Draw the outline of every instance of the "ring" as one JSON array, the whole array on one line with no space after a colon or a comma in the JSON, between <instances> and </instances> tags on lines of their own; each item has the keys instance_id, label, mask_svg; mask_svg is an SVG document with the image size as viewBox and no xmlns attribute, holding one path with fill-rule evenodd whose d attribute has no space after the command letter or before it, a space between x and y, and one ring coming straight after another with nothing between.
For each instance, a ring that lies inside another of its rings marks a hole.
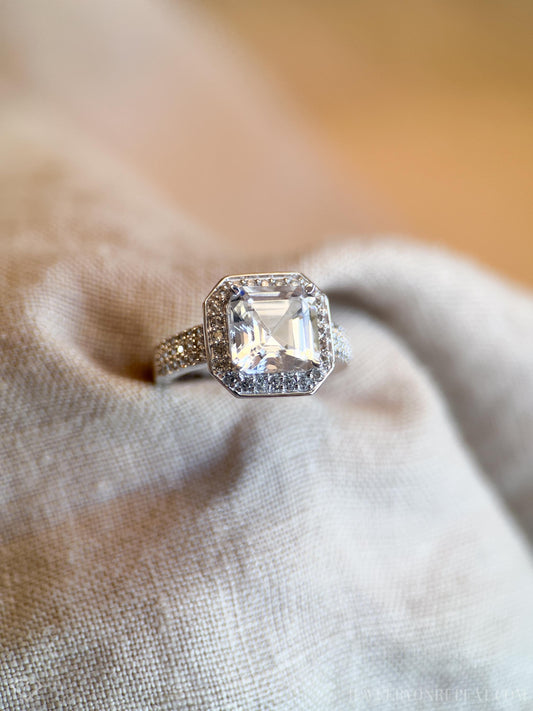
<instances>
[{"instance_id":1,"label":"ring","mask_svg":"<svg viewBox=\"0 0 533 711\"><path fill-rule=\"evenodd\" d=\"M205 299L203 306L203 324L195 326L163 340L156 348L154 358L154 381L164 385L184 375L206 368L228 390L237 397L306 395L315 393L331 372L337 362L348 363L351 358L351 349L343 328L332 323L328 297L310 280L300 273L282 273L233 275L222 278Z\"/></svg>"}]
</instances>

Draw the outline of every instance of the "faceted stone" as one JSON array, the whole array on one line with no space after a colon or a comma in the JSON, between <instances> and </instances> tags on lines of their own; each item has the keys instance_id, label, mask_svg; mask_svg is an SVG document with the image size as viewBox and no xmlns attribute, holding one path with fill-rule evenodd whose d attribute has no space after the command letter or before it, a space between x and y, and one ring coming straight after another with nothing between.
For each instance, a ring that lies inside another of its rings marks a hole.
<instances>
[{"instance_id":1,"label":"faceted stone","mask_svg":"<svg viewBox=\"0 0 533 711\"><path fill-rule=\"evenodd\" d=\"M310 390L314 385L314 381L307 375L301 374L298 380L298 390L302 392L306 392Z\"/></svg>"},{"instance_id":2,"label":"faceted stone","mask_svg":"<svg viewBox=\"0 0 533 711\"><path fill-rule=\"evenodd\" d=\"M286 392L292 392L297 388L298 382L296 374L292 373L288 373L284 375L284 384Z\"/></svg>"},{"instance_id":3,"label":"faceted stone","mask_svg":"<svg viewBox=\"0 0 533 711\"><path fill-rule=\"evenodd\" d=\"M315 295L307 294L302 284L275 284L261 282L243 285L229 300L227 307L229 342L232 362L242 372L250 374L304 371L309 370L320 363L320 352L318 326L318 306Z\"/></svg>"},{"instance_id":4,"label":"faceted stone","mask_svg":"<svg viewBox=\"0 0 533 711\"><path fill-rule=\"evenodd\" d=\"M241 380L241 392L247 393L254 392L254 378L251 376L241 375L240 382Z\"/></svg>"},{"instance_id":5,"label":"faceted stone","mask_svg":"<svg viewBox=\"0 0 533 711\"><path fill-rule=\"evenodd\" d=\"M280 373L275 373L269 376L269 390L274 393L278 393L283 391L283 375Z\"/></svg>"},{"instance_id":6,"label":"faceted stone","mask_svg":"<svg viewBox=\"0 0 533 711\"><path fill-rule=\"evenodd\" d=\"M268 375L264 374L260 374L255 378L254 387L254 391L257 393L267 393L269 389Z\"/></svg>"},{"instance_id":7,"label":"faceted stone","mask_svg":"<svg viewBox=\"0 0 533 711\"><path fill-rule=\"evenodd\" d=\"M239 383L239 379L237 375L233 372L229 372L224 375L223 380L224 384L229 387L234 387Z\"/></svg>"}]
</instances>

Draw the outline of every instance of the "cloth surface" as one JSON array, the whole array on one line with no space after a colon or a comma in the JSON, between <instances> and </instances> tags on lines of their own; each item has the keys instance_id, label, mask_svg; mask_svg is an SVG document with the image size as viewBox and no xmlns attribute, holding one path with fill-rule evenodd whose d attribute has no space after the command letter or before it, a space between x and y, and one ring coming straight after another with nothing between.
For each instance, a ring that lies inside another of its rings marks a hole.
<instances>
[{"instance_id":1,"label":"cloth surface","mask_svg":"<svg viewBox=\"0 0 533 711\"><path fill-rule=\"evenodd\" d=\"M418 709L530 709L533 697L533 579L530 556L533 446L533 302L530 296L444 253L395 240L357 240L322 248L288 264L217 255L187 224L95 153L78 150L63 133L57 140L17 118L3 121L0 168L2 234L0 348L0 709ZM152 348L160 338L201 321L201 300L223 273L284 267L302 270L330 294L334 318L346 327L354 348L353 364L330 377L315 397L238 401L208 377L159 389L148 379Z\"/></svg>"},{"instance_id":2,"label":"cloth surface","mask_svg":"<svg viewBox=\"0 0 533 711\"><path fill-rule=\"evenodd\" d=\"M348 709L482 709L530 711L533 703L533 471L533 298L451 255L392 238L346 240L292 257L252 257L247 250L225 249L152 188L163 186L211 228L248 233L267 246L269 230L283 235L341 229L332 217L346 210L330 181L261 93L251 103L226 62L201 42L188 15L174 34L167 3L128 2L126 14L117 0L73 3L56 0L45 5L23 1L0 5L0 489L0 707L1 711L233 709L329 710ZM347 328L355 354L350 367L334 373L314 397L238 401L208 377L159 388L150 381L152 348L162 338L201 321L201 300L224 273L272 269L301 269L330 295L334 319ZM204 146L207 114L229 128ZM182 82L181 104L168 101L170 81ZM259 173L267 175L264 192L254 186ZM205 97L227 79L211 104ZM228 173L216 173L217 162L229 163ZM130 175L132 164L147 182Z\"/></svg>"}]
</instances>

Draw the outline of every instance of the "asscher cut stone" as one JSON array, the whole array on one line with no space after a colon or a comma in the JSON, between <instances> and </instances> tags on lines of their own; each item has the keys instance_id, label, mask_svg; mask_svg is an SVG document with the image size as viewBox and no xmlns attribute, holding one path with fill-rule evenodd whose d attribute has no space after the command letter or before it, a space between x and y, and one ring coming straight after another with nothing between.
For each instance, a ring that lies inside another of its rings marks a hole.
<instances>
[{"instance_id":1,"label":"asscher cut stone","mask_svg":"<svg viewBox=\"0 0 533 711\"><path fill-rule=\"evenodd\" d=\"M243 373L251 374L302 371L308 371L320 363L320 353L318 327L318 309L315 296L306 293L304 287L298 283L277 285L248 285L240 287L238 293L233 294L228 302L227 311L229 342L232 362Z\"/></svg>"}]
</instances>

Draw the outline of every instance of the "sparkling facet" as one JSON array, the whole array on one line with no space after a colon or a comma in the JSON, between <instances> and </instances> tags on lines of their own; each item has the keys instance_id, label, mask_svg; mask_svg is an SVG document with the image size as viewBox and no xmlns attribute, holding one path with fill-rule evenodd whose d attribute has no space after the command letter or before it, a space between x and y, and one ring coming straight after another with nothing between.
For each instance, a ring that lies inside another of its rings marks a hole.
<instances>
[{"instance_id":1,"label":"sparkling facet","mask_svg":"<svg viewBox=\"0 0 533 711\"><path fill-rule=\"evenodd\" d=\"M318 306L315 295L307 294L305 288L299 283L281 284L258 279L259 284L249 282L241 288L238 294L232 293L227 306L229 342L232 362L241 372L250 374L304 371L308 371L320 363L321 353L319 342L318 319Z\"/></svg>"}]
</instances>

